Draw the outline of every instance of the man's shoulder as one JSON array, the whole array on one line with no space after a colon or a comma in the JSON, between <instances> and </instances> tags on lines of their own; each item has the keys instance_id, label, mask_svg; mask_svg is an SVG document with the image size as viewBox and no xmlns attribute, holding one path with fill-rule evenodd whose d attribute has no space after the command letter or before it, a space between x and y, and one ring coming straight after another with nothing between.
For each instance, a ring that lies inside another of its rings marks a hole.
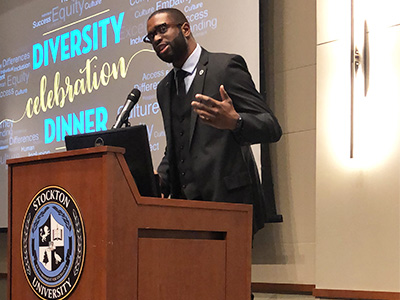
<instances>
[{"instance_id":1,"label":"man's shoulder","mask_svg":"<svg viewBox=\"0 0 400 300\"><path fill-rule=\"evenodd\" d=\"M158 89L159 88L169 85L167 84L170 80L171 82L171 76L173 76L173 72L174 72L172 68L165 76L166 77L162 78L158 85Z\"/></svg>"},{"instance_id":2,"label":"man's shoulder","mask_svg":"<svg viewBox=\"0 0 400 300\"><path fill-rule=\"evenodd\" d=\"M212 65L215 64L219 65L224 64L226 64L232 61L238 61L242 63L246 63L243 57L239 54L222 52L210 52L206 50L203 47L203 50L208 58L208 60Z\"/></svg>"},{"instance_id":3,"label":"man's shoulder","mask_svg":"<svg viewBox=\"0 0 400 300\"><path fill-rule=\"evenodd\" d=\"M207 55L209 55L209 57L221 59L230 59L237 56L241 56L239 54L223 52L212 52L207 50L203 48L203 52Z\"/></svg>"}]
</instances>

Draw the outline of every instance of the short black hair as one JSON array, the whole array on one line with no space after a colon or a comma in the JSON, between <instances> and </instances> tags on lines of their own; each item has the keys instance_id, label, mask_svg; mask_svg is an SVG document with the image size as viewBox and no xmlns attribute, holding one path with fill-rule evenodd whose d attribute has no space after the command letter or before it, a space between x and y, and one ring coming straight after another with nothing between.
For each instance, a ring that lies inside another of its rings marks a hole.
<instances>
[{"instance_id":1,"label":"short black hair","mask_svg":"<svg viewBox=\"0 0 400 300\"><path fill-rule=\"evenodd\" d=\"M155 11L151 14L148 19L149 20L154 16L161 13L166 13L174 20L176 24L182 24L188 21L185 15L179 10L175 8L166 8Z\"/></svg>"}]
</instances>

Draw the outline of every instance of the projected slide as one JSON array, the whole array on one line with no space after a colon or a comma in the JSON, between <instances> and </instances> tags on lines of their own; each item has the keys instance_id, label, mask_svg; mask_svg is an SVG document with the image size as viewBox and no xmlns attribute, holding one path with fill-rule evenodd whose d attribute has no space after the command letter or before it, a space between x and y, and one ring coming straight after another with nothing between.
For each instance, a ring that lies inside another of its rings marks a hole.
<instances>
[{"instance_id":1,"label":"projected slide","mask_svg":"<svg viewBox=\"0 0 400 300\"><path fill-rule=\"evenodd\" d=\"M6 11L1 9L0 22L1 39L0 46L0 227L7 227L7 159L64 151L64 137L69 135L106 130L111 128L130 91L134 88L141 90L141 98L132 111L129 120L131 124L146 124L155 168L160 161L166 144L160 109L156 99L157 84L173 67L158 60L150 45L141 42L146 33L146 22L149 15L159 8L175 7L183 11L191 24L193 33L197 41L209 50L239 53L245 57L255 77L258 70L258 0L239 2L233 6L230 1L196 0L122 0L116 1L94 0L67 0L47 1L34 0Z\"/></svg>"}]
</instances>

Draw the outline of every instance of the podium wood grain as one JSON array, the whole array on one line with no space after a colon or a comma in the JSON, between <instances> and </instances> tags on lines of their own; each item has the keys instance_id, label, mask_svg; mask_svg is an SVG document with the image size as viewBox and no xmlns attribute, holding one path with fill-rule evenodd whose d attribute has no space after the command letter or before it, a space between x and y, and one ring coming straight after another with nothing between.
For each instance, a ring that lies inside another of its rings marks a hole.
<instances>
[{"instance_id":1,"label":"podium wood grain","mask_svg":"<svg viewBox=\"0 0 400 300\"><path fill-rule=\"evenodd\" d=\"M249 298L251 279L251 223L252 209L249 205L141 197L123 156L124 149L106 146L102 147L8 160L9 170L9 254L8 299L39 299L30 287L23 270L21 255L21 230L25 213L35 194L45 187L54 185L64 188L76 201L80 209L85 227L86 243L86 253L83 271L77 286L68 299L86 300L117 299L160 300L166 299L217 300L241 300Z\"/></svg>"}]
</instances>

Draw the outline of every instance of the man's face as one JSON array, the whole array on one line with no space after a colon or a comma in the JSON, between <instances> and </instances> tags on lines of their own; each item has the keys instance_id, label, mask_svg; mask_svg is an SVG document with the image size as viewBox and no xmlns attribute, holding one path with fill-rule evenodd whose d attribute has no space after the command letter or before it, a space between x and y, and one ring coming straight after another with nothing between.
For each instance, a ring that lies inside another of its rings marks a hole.
<instances>
[{"instance_id":1,"label":"man's face","mask_svg":"<svg viewBox=\"0 0 400 300\"><path fill-rule=\"evenodd\" d=\"M147 29L148 33L154 34L154 38L152 41L152 45L158 57L162 60L168 63L173 63L184 60L186 58L188 51L188 47L186 39L181 30L181 26L177 24L171 19L167 13L160 13L153 16L147 23ZM165 32L163 33L158 29L164 25Z\"/></svg>"}]
</instances>

